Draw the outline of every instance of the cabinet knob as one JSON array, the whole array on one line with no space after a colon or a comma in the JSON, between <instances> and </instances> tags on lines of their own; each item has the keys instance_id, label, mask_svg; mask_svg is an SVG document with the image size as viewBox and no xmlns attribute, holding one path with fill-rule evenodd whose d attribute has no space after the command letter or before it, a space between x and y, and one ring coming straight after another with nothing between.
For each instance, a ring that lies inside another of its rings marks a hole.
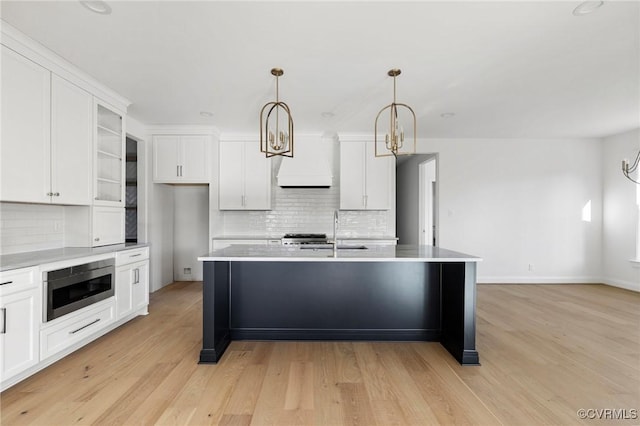
<instances>
[{"instance_id":1,"label":"cabinet knob","mask_svg":"<svg viewBox=\"0 0 640 426\"><path fill-rule=\"evenodd\" d=\"M60 196L60 193L58 192L54 193L53 192L53 196Z\"/></svg>"},{"instance_id":2,"label":"cabinet knob","mask_svg":"<svg viewBox=\"0 0 640 426\"><path fill-rule=\"evenodd\" d=\"M45 195L49 196L53 196L53 193L51 192L47 192L47 194Z\"/></svg>"},{"instance_id":3,"label":"cabinet knob","mask_svg":"<svg viewBox=\"0 0 640 426\"><path fill-rule=\"evenodd\" d=\"M95 240L96 242L100 240L100 239L101 238L98 237L94 238L94 242Z\"/></svg>"}]
</instances>

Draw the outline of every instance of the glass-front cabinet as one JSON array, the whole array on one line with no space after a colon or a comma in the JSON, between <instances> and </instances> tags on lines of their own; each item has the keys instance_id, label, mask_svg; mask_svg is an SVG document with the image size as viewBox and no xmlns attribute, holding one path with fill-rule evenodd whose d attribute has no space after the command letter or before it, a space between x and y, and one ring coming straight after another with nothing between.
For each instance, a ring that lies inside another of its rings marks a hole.
<instances>
[{"instance_id":1,"label":"glass-front cabinet","mask_svg":"<svg viewBox=\"0 0 640 426\"><path fill-rule=\"evenodd\" d=\"M125 140L124 115L115 109L96 99L95 104L96 131L95 140L95 162L94 205L124 207L124 188L125 170L124 166Z\"/></svg>"}]
</instances>

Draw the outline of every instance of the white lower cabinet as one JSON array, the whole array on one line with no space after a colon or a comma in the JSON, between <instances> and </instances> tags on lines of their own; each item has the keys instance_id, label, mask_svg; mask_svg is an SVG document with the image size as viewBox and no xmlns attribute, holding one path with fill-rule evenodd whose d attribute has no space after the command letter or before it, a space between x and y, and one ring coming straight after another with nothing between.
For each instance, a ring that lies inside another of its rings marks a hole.
<instances>
[{"instance_id":1,"label":"white lower cabinet","mask_svg":"<svg viewBox=\"0 0 640 426\"><path fill-rule=\"evenodd\" d=\"M41 317L40 283L37 277L37 268L26 268L0 273L0 377L4 382L35 365L39 362L39 344L38 333Z\"/></svg>"},{"instance_id":2,"label":"white lower cabinet","mask_svg":"<svg viewBox=\"0 0 640 426\"><path fill-rule=\"evenodd\" d=\"M41 359L43 360L81 341L107 326L115 320L115 307L114 298L112 297L71 314L68 314L43 326L40 332L40 345Z\"/></svg>"},{"instance_id":3,"label":"white lower cabinet","mask_svg":"<svg viewBox=\"0 0 640 426\"><path fill-rule=\"evenodd\" d=\"M147 308L149 297L149 281L148 277L149 267L149 253L148 248L137 249L124 251L116 253L116 287L115 291L116 303L116 318L120 319L132 313Z\"/></svg>"}]
</instances>

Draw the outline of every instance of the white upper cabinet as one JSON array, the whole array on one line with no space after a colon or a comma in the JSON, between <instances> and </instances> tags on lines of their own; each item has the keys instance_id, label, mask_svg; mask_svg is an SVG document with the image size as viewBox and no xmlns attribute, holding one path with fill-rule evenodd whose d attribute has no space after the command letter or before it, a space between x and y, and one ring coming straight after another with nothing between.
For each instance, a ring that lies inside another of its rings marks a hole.
<instances>
[{"instance_id":1,"label":"white upper cabinet","mask_svg":"<svg viewBox=\"0 0 640 426\"><path fill-rule=\"evenodd\" d=\"M271 161L261 153L257 142L233 141L220 141L219 170L219 210L271 210Z\"/></svg>"},{"instance_id":2,"label":"white upper cabinet","mask_svg":"<svg viewBox=\"0 0 640 426\"><path fill-rule=\"evenodd\" d=\"M51 72L7 48L2 45L1 100L0 185L0 200L7 201L49 203L51 198L50 177L50 95L50 86Z\"/></svg>"},{"instance_id":3,"label":"white upper cabinet","mask_svg":"<svg viewBox=\"0 0 640 426\"><path fill-rule=\"evenodd\" d=\"M161 183L209 183L210 177L210 153L211 137L204 135L156 135L153 139L153 170L154 182Z\"/></svg>"},{"instance_id":4,"label":"white upper cabinet","mask_svg":"<svg viewBox=\"0 0 640 426\"><path fill-rule=\"evenodd\" d=\"M391 157L375 157L373 141L341 141L340 146L340 210L387 210L391 209L395 183L395 159Z\"/></svg>"},{"instance_id":5,"label":"white upper cabinet","mask_svg":"<svg viewBox=\"0 0 640 426\"><path fill-rule=\"evenodd\" d=\"M94 205L118 207L124 207L124 187L125 171L124 167L125 139L124 114L113 107L101 101L96 99L94 103L95 107L95 159L94 168L95 172L94 187Z\"/></svg>"},{"instance_id":6,"label":"white upper cabinet","mask_svg":"<svg viewBox=\"0 0 640 426\"><path fill-rule=\"evenodd\" d=\"M92 138L92 95L2 45L2 139L0 149L1 188L0 200L5 201L85 205L91 204Z\"/></svg>"},{"instance_id":7,"label":"white upper cabinet","mask_svg":"<svg viewBox=\"0 0 640 426\"><path fill-rule=\"evenodd\" d=\"M87 205L91 203L92 185L91 187L92 167L92 114L93 98L90 94L56 75L52 75L51 128L51 183L52 201L58 204Z\"/></svg>"},{"instance_id":8,"label":"white upper cabinet","mask_svg":"<svg viewBox=\"0 0 640 426\"><path fill-rule=\"evenodd\" d=\"M66 208L64 217L65 245L68 247L94 247L107 245L125 243L125 207L94 206L75 206Z\"/></svg>"}]
</instances>

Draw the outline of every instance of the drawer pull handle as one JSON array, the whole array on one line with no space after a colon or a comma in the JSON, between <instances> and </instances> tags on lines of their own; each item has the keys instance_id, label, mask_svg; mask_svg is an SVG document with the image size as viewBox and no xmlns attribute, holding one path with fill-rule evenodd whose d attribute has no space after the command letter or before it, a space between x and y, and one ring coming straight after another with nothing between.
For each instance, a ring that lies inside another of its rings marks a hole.
<instances>
[{"instance_id":1,"label":"drawer pull handle","mask_svg":"<svg viewBox=\"0 0 640 426\"><path fill-rule=\"evenodd\" d=\"M90 323L83 326L73 331L70 331L69 334L74 334L96 323L100 321L100 318L98 318Z\"/></svg>"},{"instance_id":2,"label":"drawer pull handle","mask_svg":"<svg viewBox=\"0 0 640 426\"><path fill-rule=\"evenodd\" d=\"M136 254L130 255L130 257L137 257L142 255L143 254L140 253Z\"/></svg>"},{"instance_id":3,"label":"drawer pull handle","mask_svg":"<svg viewBox=\"0 0 640 426\"><path fill-rule=\"evenodd\" d=\"M2 310L2 316L3 320L2 325L2 330L0 333L1 334L6 334L6 309L8 308L1 308Z\"/></svg>"},{"instance_id":4,"label":"drawer pull handle","mask_svg":"<svg viewBox=\"0 0 640 426\"><path fill-rule=\"evenodd\" d=\"M4 285L11 284L14 282L12 281L5 281L7 282L0 283L0 285Z\"/></svg>"}]
</instances>

